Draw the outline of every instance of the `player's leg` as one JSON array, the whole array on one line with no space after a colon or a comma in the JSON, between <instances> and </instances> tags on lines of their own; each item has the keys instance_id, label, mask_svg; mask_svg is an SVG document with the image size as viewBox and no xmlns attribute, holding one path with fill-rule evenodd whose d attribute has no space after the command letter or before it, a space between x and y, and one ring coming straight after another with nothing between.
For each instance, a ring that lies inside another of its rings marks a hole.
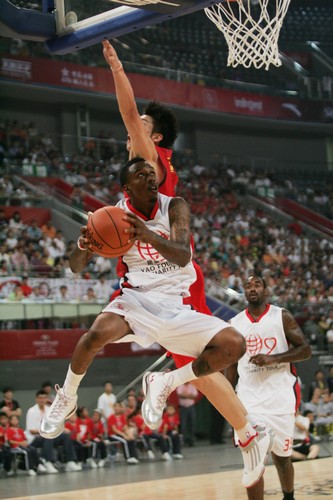
<instances>
[{"instance_id":1,"label":"player's leg","mask_svg":"<svg viewBox=\"0 0 333 500\"><path fill-rule=\"evenodd\" d=\"M251 487L246 489L247 493L248 500L264 500L264 480L263 476L262 476L257 483L252 486Z\"/></svg>"},{"instance_id":2,"label":"player's leg","mask_svg":"<svg viewBox=\"0 0 333 500\"><path fill-rule=\"evenodd\" d=\"M130 329L123 317L113 313L101 313L95 320L89 331L82 336L76 345L63 387L56 386L57 392L57 396L52 404L45 413L41 423L40 434L45 438L52 439L60 435L64 428L64 421L76 411L77 404L77 389L88 368L96 355L106 344L120 339L129 333Z\"/></svg>"},{"instance_id":3,"label":"player's leg","mask_svg":"<svg viewBox=\"0 0 333 500\"><path fill-rule=\"evenodd\" d=\"M294 500L294 468L292 463L291 456L283 457L279 456L272 452L272 458L275 466L277 470L278 474L284 497L283 496L283 500Z\"/></svg>"}]
</instances>

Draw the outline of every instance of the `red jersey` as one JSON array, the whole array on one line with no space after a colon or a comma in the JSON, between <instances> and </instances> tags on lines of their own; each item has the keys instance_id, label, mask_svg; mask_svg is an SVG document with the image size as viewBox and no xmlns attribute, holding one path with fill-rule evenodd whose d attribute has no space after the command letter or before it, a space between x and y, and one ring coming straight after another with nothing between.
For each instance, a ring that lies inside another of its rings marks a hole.
<instances>
[{"instance_id":1,"label":"red jersey","mask_svg":"<svg viewBox=\"0 0 333 500\"><path fill-rule=\"evenodd\" d=\"M15 448L19 447L21 442L27 441L25 434L23 429L14 427L9 427L6 431L6 436L11 448ZM18 443L12 444L11 441L18 441Z\"/></svg>"},{"instance_id":2,"label":"red jersey","mask_svg":"<svg viewBox=\"0 0 333 500\"><path fill-rule=\"evenodd\" d=\"M0 449L4 447L6 440L6 432L7 428L0 426Z\"/></svg>"},{"instance_id":3,"label":"red jersey","mask_svg":"<svg viewBox=\"0 0 333 500\"><path fill-rule=\"evenodd\" d=\"M178 430L178 427L180 423L178 412L173 415L169 415L165 412L163 415L162 419L162 423L159 430L162 433L166 425L167 427L166 432L169 432L174 430Z\"/></svg>"},{"instance_id":4,"label":"red jersey","mask_svg":"<svg viewBox=\"0 0 333 500\"><path fill-rule=\"evenodd\" d=\"M171 162L172 154L172 150L155 145L155 147L159 157L159 162L162 166L165 174L163 180L160 184L158 190L162 194L173 197L176 196L175 188L176 188L178 181L178 176Z\"/></svg>"},{"instance_id":5,"label":"red jersey","mask_svg":"<svg viewBox=\"0 0 333 500\"><path fill-rule=\"evenodd\" d=\"M74 423L69 421L66 421L65 424L65 428L70 431L70 439L75 441L76 439L77 441L78 427L76 424L76 420Z\"/></svg>"},{"instance_id":6,"label":"red jersey","mask_svg":"<svg viewBox=\"0 0 333 500\"><path fill-rule=\"evenodd\" d=\"M142 416L138 414L131 418L131 422L133 422L136 426L138 430L140 437L143 433L145 435L149 435L153 433L153 432L145 423Z\"/></svg>"},{"instance_id":7,"label":"red jersey","mask_svg":"<svg viewBox=\"0 0 333 500\"><path fill-rule=\"evenodd\" d=\"M115 433L112 427L115 426L117 430L122 432L125 426L126 428L127 424L127 419L125 415L123 414L117 415L113 414L112 416L111 414L107 421L108 425L108 431L110 435Z\"/></svg>"},{"instance_id":8,"label":"red jersey","mask_svg":"<svg viewBox=\"0 0 333 500\"><path fill-rule=\"evenodd\" d=\"M104 428L103 424L100 420L97 422L91 422L91 439L94 439L99 438L104 436Z\"/></svg>"}]
</instances>

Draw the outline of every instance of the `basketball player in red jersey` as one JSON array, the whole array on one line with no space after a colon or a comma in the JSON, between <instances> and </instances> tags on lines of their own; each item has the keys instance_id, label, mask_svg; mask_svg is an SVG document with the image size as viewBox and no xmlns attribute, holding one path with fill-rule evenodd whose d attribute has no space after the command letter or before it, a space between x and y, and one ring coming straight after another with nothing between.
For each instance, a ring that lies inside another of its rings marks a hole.
<instances>
[{"instance_id":1,"label":"basketball player in red jersey","mask_svg":"<svg viewBox=\"0 0 333 500\"><path fill-rule=\"evenodd\" d=\"M141 117L138 111L133 90L115 50L108 41L103 41L103 54L111 70L114 79L117 99L119 108L123 121L128 133L127 144L130 159L137 156L143 157L155 170L160 193L169 196L175 196L175 189L178 179L171 162L171 148L177 136L177 124L174 116L168 109L157 103L152 103L146 108L146 112ZM241 428L248 424L246 417L247 412L236 395L231 385L221 373L215 373L190 382L199 389L231 425L234 429ZM195 264L197 280L190 288L189 303L200 312L211 315L205 299L203 274L199 266ZM193 361L193 358L172 354L177 368ZM251 460L250 455L245 456L243 452L244 461Z\"/></svg>"}]
</instances>

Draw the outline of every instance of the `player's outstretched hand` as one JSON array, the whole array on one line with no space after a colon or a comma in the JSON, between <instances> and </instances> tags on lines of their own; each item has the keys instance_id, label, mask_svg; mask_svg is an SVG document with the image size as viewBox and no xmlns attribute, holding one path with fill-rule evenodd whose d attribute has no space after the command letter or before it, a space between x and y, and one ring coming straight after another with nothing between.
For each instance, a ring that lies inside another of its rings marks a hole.
<instances>
[{"instance_id":1,"label":"player's outstretched hand","mask_svg":"<svg viewBox=\"0 0 333 500\"><path fill-rule=\"evenodd\" d=\"M109 65L112 71L117 71L122 68L122 64L118 57L118 56L115 50L109 41L105 40L102 42L103 46L103 54L106 61Z\"/></svg>"}]
</instances>

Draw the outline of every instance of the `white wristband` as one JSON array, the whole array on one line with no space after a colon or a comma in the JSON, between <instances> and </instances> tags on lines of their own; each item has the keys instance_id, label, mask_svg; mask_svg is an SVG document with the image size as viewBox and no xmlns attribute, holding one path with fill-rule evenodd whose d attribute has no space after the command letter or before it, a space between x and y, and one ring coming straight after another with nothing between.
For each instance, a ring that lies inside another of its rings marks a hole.
<instances>
[{"instance_id":1,"label":"white wristband","mask_svg":"<svg viewBox=\"0 0 333 500\"><path fill-rule=\"evenodd\" d=\"M80 240L80 236L77 241L77 248L78 246L79 250L83 251L87 250L81 245Z\"/></svg>"}]
</instances>

